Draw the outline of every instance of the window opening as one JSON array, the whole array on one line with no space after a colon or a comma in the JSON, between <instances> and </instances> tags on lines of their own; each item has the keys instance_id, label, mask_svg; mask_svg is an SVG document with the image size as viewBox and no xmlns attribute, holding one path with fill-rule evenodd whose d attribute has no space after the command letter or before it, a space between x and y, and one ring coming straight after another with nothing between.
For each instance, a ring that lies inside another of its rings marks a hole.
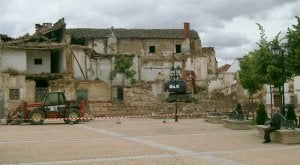
<instances>
[{"instance_id":1,"label":"window opening","mask_svg":"<svg viewBox=\"0 0 300 165\"><path fill-rule=\"evenodd\" d=\"M180 44L176 44L175 46L176 50L176 53L181 53L181 45Z\"/></svg>"},{"instance_id":2,"label":"window opening","mask_svg":"<svg viewBox=\"0 0 300 165\"><path fill-rule=\"evenodd\" d=\"M155 46L149 46L149 53L155 53Z\"/></svg>"},{"instance_id":3,"label":"window opening","mask_svg":"<svg viewBox=\"0 0 300 165\"><path fill-rule=\"evenodd\" d=\"M42 65L42 59L41 58L37 58L35 59L34 60L34 64L37 65Z\"/></svg>"},{"instance_id":4,"label":"window opening","mask_svg":"<svg viewBox=\"0 0 300 165\"><path fill-rule=\"evenodd\" d=\"M19 89L10 89L9 92L9 96L10 100L19 100L20 96L20 92Z\"/></svg>"}]
</instances>

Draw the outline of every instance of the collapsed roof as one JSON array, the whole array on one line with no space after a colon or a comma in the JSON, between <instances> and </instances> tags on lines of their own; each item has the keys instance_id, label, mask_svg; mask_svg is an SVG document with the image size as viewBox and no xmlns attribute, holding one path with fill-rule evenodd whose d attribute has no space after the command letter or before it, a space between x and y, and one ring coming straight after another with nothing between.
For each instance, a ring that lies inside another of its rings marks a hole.
<instances>
[{"instance_id":1,"label":"collapsed roof","mask_svg":"<svg viewBox=\"0 0 300 165\"><path fill-rule=\"evenodd\" d=\"M31 35L28 34L28 33L16 39L10 40L1 44L4 47L25 48L23 49L41 49L46 48L48 49L60 47L62 46L61 43L64 37L65 29L66 25L64 21L64 17L52 25L51 23L44 23L43 25L37 24L36 25L36 30L35 34Z\"/></svg>"}]
</instances>

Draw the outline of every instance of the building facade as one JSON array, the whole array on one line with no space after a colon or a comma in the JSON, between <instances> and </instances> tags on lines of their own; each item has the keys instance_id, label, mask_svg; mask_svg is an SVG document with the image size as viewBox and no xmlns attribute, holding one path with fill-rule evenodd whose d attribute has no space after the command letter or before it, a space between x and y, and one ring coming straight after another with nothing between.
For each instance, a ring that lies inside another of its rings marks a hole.
<instances>
[{"instance_id":1,"label":"building facade","mask_svg":"<svg viewBox=\"0 0 300 165\"><path fill-rule=\"evenodd\" d=\"M84 98L95 105L99 105L99 102L103 103L112 103L120 94L117 90L122 81L119 75L114 81L110 82L108 78L109 74L113 69L115 59L121 56L125 56L131 58L133 63L132 69L137 72L135 77L139 84L148 84L151 88L152 94L162 100L165 98L166 94L163 89L163 85L169 78L169 73L172 66L179 66L182 71L191 72L195 75L195 92L199 92L207 89L209 77L215 74L217 66L214 49L211 47L207 48L203 48L198 33L194 30L190 30L190 23L184 23L183 29L120 29L111 27L106 29L89 29L85 28L67 29L63 18L52 25L52 23L36 24L36 33L32 35L25 35L17 39L1 43L0 56L1 79L2 84L0 90L0 102L2 102L2 117L18 103L24 101L30 102L41 101L45 92L61 90L65 92L68 99L73 99ZM127 80L124 85L130 85Z\"/></svg>"}]
</instances>

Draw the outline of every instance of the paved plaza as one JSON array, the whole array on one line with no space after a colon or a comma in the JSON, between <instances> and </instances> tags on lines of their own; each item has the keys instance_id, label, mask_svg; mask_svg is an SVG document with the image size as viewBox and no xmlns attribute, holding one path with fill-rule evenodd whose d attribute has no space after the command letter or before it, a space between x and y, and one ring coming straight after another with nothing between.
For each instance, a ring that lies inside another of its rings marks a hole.
<instances>
[{"instance_id":1,"label":"paved plaza","mask_svg":"<svg viewBox=\"0 0 300 165\"><path fill-rule=\"evenodd\" d=\"M150 165L154 164L167 165L220 165L237 165L241 164L260 165L280 165L284 164L291 165L295 165L300 163L300 145L289 145L274 143L266 144L262 144L263 139L257 136L257 131L254 127L249 130L233 130L226 128L221 124L213 124L205 122L204 119L179 119L179 122L169 119L164 124L162 119L134 118L135 119L124 118L120 119L100 119L89 122L72 125L63 124L63 121L46 121L44 125L35 126L26 124L25 126L13 125L0 125L0 164L19 164L23 165L36 164L48 165L61 164L67 164L78 165L83 164L100 165ZM122 124L115 124L120 120Z\"/></svg>"}]
</instances>

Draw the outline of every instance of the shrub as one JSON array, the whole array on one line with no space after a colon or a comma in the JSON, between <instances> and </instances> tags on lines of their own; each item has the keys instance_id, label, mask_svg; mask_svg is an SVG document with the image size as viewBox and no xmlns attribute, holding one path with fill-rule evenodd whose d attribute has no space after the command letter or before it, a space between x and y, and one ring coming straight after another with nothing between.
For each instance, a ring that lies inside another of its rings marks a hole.
<instances>
[{"instance_id":1,"label":"shrub","mask_svg":"<svg viewBox=\"0 0 300 165\"><path fill-rule=\"evenodd\" d=\"M297 125L297 118L294 108L294 106L290 104L288 105L287 106L287 110L288 108L286 115L286 119L289 120L294 120Z\"/></svg>"},{"instance_id":2,"label":"shrub","mask_svg":"<svg viewBox=\"0 0 300 165\"><path fill-rule=\"evenodd\" d=\"M267 112L266 112L264 104L259 104L259 107L257 111L256 121L257 125L263 125L265 123L268 116L267 117Z\"/></svg>"},{"instance_id":3,"label":"shrub","mask_svg":"<svg viewBox=\"0 0 300 165\"><path fill-rule=\"evenodd\" d=\"M238 103L235 110L238 114L239 118L240 119L244 119L244 117L241 104L239 103Z\"/></svg>"}]
</instances>

